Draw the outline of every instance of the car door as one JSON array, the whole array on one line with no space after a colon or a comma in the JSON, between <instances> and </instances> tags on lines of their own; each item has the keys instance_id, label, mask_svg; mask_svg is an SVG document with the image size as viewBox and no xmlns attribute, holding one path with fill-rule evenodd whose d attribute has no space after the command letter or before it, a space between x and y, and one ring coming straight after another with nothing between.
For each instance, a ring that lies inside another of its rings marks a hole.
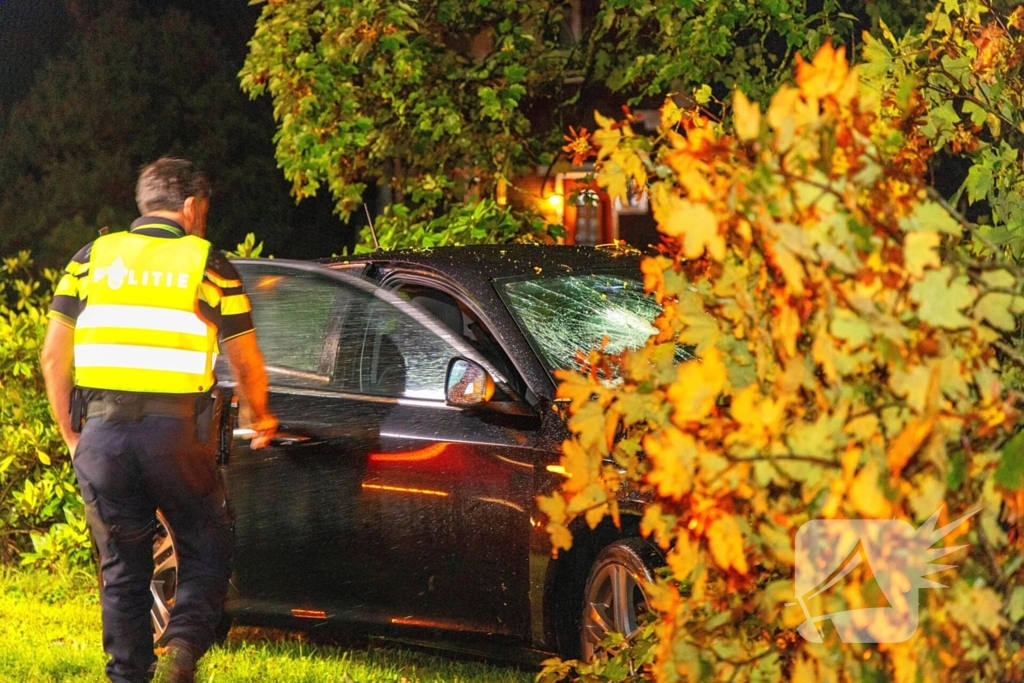
<instances>
[{"instance_id":1,"label":"car door","mask_svg":"<svg viewBox=\"0 0 1024 683\"><path fill-rule=\"evenodd\" d=\"M386 607L386 619L392 623L527 637L530 626L529 595L529 548L537 438L540 422L538 415L508 415L486 409L467 411L445 405L444 382L447 361L453 354L476 359L504 384L504 377L494 364L470 345L438 309L429 310L421 303L404 304L413 314L377 303L367 313L361 354L349 357L365 373L373 368L379 355L393 353L405 370L391 382L347 384L367 397L385 397L396 402L380 421L379 448L368 457L360 510L366 550L375 554L368 562L377 569L375 582L367 588L375 604ZM457 308L448 312L461 322ZM380 351L378 338L387 343ZM501 396L507 404L515 397Z\"/></svg>"},{"instance_id":2,"label":"car door","mask_svg":"<svg viewBox=\"0 0 1024 683\"><path fill-rule=\"evenodd\" d=\"M330 276L307 266L273 262L241 262L238 267L254 306L253 316L268 375L270 408L280 420L280 433L268 448L253 451L246 440L238 437L225 472L230 504L235 518L235 553L233 585L238 589L242 612L306 615L308 606L319 604L318 595L310 587L332 579L357 582L357 577L338 560L349 558L355 541L353 505L358 496L367 454L374 446L381 407L372 404L348 402L331 383L343 319L360 298L373 297L366 286L352 276ZM237 435L247 433L247 406L242 405Z\"/></svg>"},{"instance_id":3,"label":"car door","mask_svg":"<svg viewBox=\"0 0 1024 683\"><path fill-rule=\"evenodd\" d=\"M253 315L269 372L271 405L282 424L274 446L258 451L239 446L228 468L229 493L236 517L236 581L243 598L255 609L362 622L434 627L529 636L529 558L536 417L454 409L444 402L445 369L452 356L472 357L500 377L501 373L464 341L421 308L349 276L277 262L238 263L253 304Z\"/></svg>"}]
</instances>

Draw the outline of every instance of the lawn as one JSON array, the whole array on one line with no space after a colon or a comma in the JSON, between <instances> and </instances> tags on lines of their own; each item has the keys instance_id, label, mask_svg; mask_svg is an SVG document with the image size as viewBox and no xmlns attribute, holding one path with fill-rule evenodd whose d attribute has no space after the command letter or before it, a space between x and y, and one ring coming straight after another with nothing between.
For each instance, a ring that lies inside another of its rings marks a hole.
<instances>
[{"instance_id":1,"label":"lawn","mask_svg":"<svg viewBox=\"0 0 1024 683\"><path fill-rule=\"evenodd\" d=\"M233 628L225 643L212 649L202 661L197 682L236 683L256 681L263 683L448 683L530 683L533 679L533 672L452 659L397 648L366 646L347 648L311 643L300 633L258 629ZM57 576L0 567L0 683L102 683L106 657L101 648L100 613L94 576L83 572Z\"/></svg>"}]
</instances>

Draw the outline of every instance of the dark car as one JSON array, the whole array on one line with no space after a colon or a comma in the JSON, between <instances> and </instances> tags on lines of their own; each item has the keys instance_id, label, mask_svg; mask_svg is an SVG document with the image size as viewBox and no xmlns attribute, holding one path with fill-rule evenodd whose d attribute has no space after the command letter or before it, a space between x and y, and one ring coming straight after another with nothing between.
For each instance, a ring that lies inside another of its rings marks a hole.
<instances>
[{"instance_id":1,"label":"dark car","mask_svg":"<svg viewBox=\"0 0 1024 683\"><path fill-rule=\"evenodd\" d=\"M607 336L609 351L641 345L651 333L658 306L643 290L638 256L615 249L514 245L378 253L314 264L276 260L239 260L270 379L270 405L282 424L270 448L248 449L243 405L232 454L222 467L235 520L234 572L227 610L236 623L343 626L402 640L492 654L587 656L606 631L633 632L644 603L642 586L662 558L638 532L642 501L624 493L620 529L606 521L592 531L578 524L573 548L554 559L536 497L552 491L565 476L558 465L561 443L568 435L565 406L555 399L554 369L576 367L579 351L599 346ZM176 572L172 529L156 542L154 625L160 633L173 600ZM230 385L226 366L218 374Z\"/></svg>"}]
</instances>

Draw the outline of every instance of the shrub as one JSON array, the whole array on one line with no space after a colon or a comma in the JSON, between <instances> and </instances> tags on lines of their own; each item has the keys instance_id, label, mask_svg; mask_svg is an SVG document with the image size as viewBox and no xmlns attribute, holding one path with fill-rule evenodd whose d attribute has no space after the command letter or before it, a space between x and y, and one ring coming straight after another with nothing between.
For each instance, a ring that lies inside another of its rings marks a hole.
<instances>
[{"instance_id":1,"label":"shrub","mask_svg":"<svg viewBox=\"0 0 1024 683\"><path fill-rule=\"evenodd\" d=\"M400 204L393 205L375 222L376 243L369 227L363 228L355 252L359 253L371 251L378 247L385 250L390 250L476 244L500 244L521 241L550 241L565 234L561 225L546 224L539 216L531 214L520 215L490 199L486 198L476 202L454 204L448 213L435 217L429 211L411 210Z\"/></svg>"},{"instance_id":2,"label":"shrub","mask_svg":"<svg viewBox=\"0 0 1024 683\"><path fill-rule=\"evenodd\" d=\"M23 564L52 567L64 562L74 565L89 562L89 539L83 522L83 507L66 447L50 414L39 359L46 328L46 317L57 273L51 270L43 271L41 280L32 275L32 262L27 251L4 260L0 276L0 563L9 563L21 553Z\"/></svg>"},{"instance_id":3,"label":"shrub","mask_svg":"<svg viewBox=\"0 0 1024 683\"><path fill-rule=\"evenodd\" d=\"M646 185L664 242L664 255L644 260L645 287L665 307L646 346L613 359L591 352L588 373L562 372L559 396L570 400L573 438L565 442L562 463L568 475L559 493L541 500L555 547L569 547L568 520L582 514L592 526L616 511L616 494L624 478L652 498L640 527L666 550L669 575L647 589L656 616L655 680L1020 681L1024 670L1024 456L1020 398L1000 382L1004 361L1024 359L1006 340L1024 307L1024 274L1017 264L1024 206L1020 176L1024 7L1004 20L981 2L946 3L934 11L924 38L872 42L865 67L850 69L842 52L828 45L797 69L796 87L782 86L765 112L736 92L731 127L665 105L662 136L654 141L635 135L628 121L598 120L599 183L620 196L628 180ZM891 539L831 591L825 580L800 589L800 573L841 568L796 543L809 520L909 520L918 535ZM947 146L980 153L965 182L968 204L985 198L991 210L984 227L963 217L930 186L929 158ZM549 674L598 681L584 668L548 663ZM675 344L695 345L700 362L673 365ZM986 151L995 147L1014 161L993 176ZM622 365L617 385L602 381L608 361Z\"/></svg>"},{"instance_id":4,"label":"shrub","mask_svg":"<svg viewBox=\"0 0 1024 683\"><path fill-rule=\"evenodd\" d=\"M16 256L4 259L0 277L0 564L9 564L19 556L21 564L41 568L66 570L84 567L92 561L90 536L84 517L84 509L69 455L50 412L40 365L40 354L47 326L46 316L59 273L46 268L39 279L33 275L33 263L27 251ZM229 256L258 257L263 246L252 233Z\"/></svg>"}]
</instances>

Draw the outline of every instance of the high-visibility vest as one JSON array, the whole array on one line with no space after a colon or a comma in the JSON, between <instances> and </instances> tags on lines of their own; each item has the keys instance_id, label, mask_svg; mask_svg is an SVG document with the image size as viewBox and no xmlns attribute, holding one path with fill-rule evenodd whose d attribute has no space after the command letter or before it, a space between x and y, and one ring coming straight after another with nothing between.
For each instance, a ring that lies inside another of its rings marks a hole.
<instances>
[{"instance_id":1,"label":"high-visibility vest","mask_svg":"<svg viewBox=\"0 0 1024 683\"><path fill-rule=\"evenodd\" d=\"M74 355L76 382L79 386L111 390L180 394L208 391L214 384L213 367L218 349L216 327L198 315L198 296L211 243L198 237L162 238L129 233L115 233L100 237L93 243L85 292L87 302L76 323Z\"/></svg>"}]
</instances>

